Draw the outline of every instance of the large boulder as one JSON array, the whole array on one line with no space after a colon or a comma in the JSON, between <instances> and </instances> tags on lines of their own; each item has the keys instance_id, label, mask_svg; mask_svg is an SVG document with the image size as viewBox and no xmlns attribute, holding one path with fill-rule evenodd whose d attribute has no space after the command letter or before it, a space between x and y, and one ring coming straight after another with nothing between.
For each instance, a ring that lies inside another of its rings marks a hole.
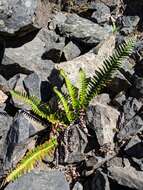
<instances>
[{"instance_id":1,"label":"large boulder","mask_svg":"<svg viewBox=\"0 0 143 190\"><path fill-rule=\"evenodd\" d=\"M24 1L18 0L10 0L4 1L6 0L0 0L0 33L2 33L6 35L13 35L20 30L23 30L24 33L25 29L28 31L34 28L33 23L34 14L36 10L37 6L37 0L22 0Z\"/></svg>"}]
</instances>

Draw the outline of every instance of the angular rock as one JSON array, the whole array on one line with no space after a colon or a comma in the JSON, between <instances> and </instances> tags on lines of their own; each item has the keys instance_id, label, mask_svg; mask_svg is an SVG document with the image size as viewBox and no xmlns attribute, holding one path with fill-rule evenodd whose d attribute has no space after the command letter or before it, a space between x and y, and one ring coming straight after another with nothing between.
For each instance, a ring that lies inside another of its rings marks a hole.
<instances>
[{"instance_id":1,"label":"angular rock","mask_svg":"<svg viewBox=\"0 0 143 190\"><path fill-rule=\"evenodd\" d=\"M143 78L141 77L137 77L134 81L132 87L130 89L130 93L129 91L130 95L131 96L138 98L142 98L143 96Z\"/></svg>"},{"instance_id":2,"label":"angular rock","mask_svg":"<svg viewBox=\"0 0 143 190\"><path fill-rule=\"evenodd\" d=\"M76 58L71 61L63 62L56 66L57 69L59 69L61 68L65 70L65 73L66 71L68 75L73 84L78 86L78 84L75 84L78 82L79 76L79 69L82 68L85 72L87 76L88 77L89 77L93 76L95 72L93 71L98 70L99 66L101 69L104 59L111 55L114 49L115 45L115 37L116 36L112 35L106 39L105 41L100 44L100 47L97 53L97 55L93 53L87 53Z\"/></svg>"},{"instance_id":3,"label":"angular rock","mask_svg":"<svg viewBox=\"0 0 143 190\"><path fill-rule=\"evenodd\" d=\"M48 172L44 171L34 171L28 174L24 175L17 180L13 182L15 183L11 183L4 189L7 190L42 190L47 190L48 187L48 190L70 190L68 182L66 181L63 173L59 171L52 171L52 170Z\"/></svg>"},{"instance_id":4,"label":"angular rock","mask_svg":"<svg viewBox=\"0 0 143 190\"><path fill-rule=\"evenodd\" d=\"M63 54L64 58L68 61L73 59L74 58L79 56L81 52L79 48L71 41L72 42L70 42L65 46L63 50Z\"/></svg>"},{"instance_id":5,"label":"angular rock","mask_svg":"<svg viewBox=\"0 0 143 190\"><path fill-rule=\"evenodd\" d=\"M143 176L143 172L141 171L136 171L134 168L130 167L123 167L125 168L121 167L113 166L108 168L108 176L114 180L119 184L129 188L134 189L142 190L143 184L143 179L142 181Z\"/></svg>"},{"instance_id":6,"label":"angular rock","mask_svg":"<svg viewBox=\"0 0 143 190\"><path fill-rule=\"evenodd\" d=\"M1 110L0 119L1 123L0 121L0 135L1 133L0 138L0 157L3 161L5 157L5 148L6 144L5 144L8 132L12 123L12 118L5 114L1 114L5 112Z\"/></svg>"},{"instance_id":7,"label":"angular rock","mask_svg":"<svg viewBox=\"0 0 143 190\"><path fill-rule=\"evenodd\" d=\"M45 52L42 56L43 60L51 60L55 63L58 63L60 60L63 49L65 45L65 38L61 36L60 36L53 30L47 30L47 28L43 28L43 30L42 28L39 34L39 38L45 43L45 47L46 51Z\"/></svg>"},{"instance_id":8,"label":"angular rock","mask_svg":"<svg viewBox=\"0 0 143 190\"><path fill-rule=\"evenodd\" d=\"M20 30L21 30L21 34L19 35L22 35L22 29L24 34L26 33L25 29L26 27L28 32L35 29L35 28L33 25L34 12L36 11L37 5L38 0L25 0L21 1L19 0L10 0L4 1L6 0L1 0L0 3L0 30L1 34L9 35L13 35Z\"/></svg>"},{"instance_id":9,"label":"angular rock","mask_svg":"<svg viewBox=\"0 0 143 190\"><path fill-rule=\"evenodd\" d=\"M126 146L124 150L125 150L126 154L130 156L130 157L134 157L140 159L138 158L143 158L143 150L142 152L143 148L143 142L139 139L140 138L136 136L132 138Z\"/></svg>"},{"instance_id":10,"label":"angular rock","mask_svg":"<svg viewBox=\"0 0 143 190\"><path fill-rule=\"evenodd\" d=\"M7 67L7 68L11 66L11 67L13 66L14 68L14 63L17 63L17 68L18 66L17 73L30 74L30 73L35 71L39 76L42 80L47 80L47 77L50 76L51 73L54 67L54 63L50 60L44 60L42 57L46 50L45 48L45 44L37 35L33 40L27 43L20 47L16 48L7 48L5 52L5 55L11 60L12 64L10 64L9 62L7 66L5 62L5 67Z\"/></svg>"},{"instance_id":11,"label":"angular rock","mask_svg":"<svg viewBox=\"0 0 143 190\"><path fill-rule=\"evenodd\" d=\"M39 77L36 73L31 73L33 74L28 75L24 80L23 82L26 89L29 95L32 96L32 95L37 97L40 98L41 98L41 94L40 89L41 81Z\"/></svg>"},{"instance_id":12,"label":"angular rock","mask_svg":"<svg viewBox=\"0 0 143 190\"><path fill-rule=\"evenodd\" d=\"M83 186L78 182L76 182L73 188L73 190L83 190Z\"/></svg>"},{"instance_id":13,"label":"angular rock","mask_svg":"<svg viewBox=\"0 0 143 190\"><path fill-rule=\"evenodd\" d=\"M139 16L124 16L123 15L122 20L123 27L120 32L124 34L125 35L127 35L131 33L132 31L133 33L133 31L139 22L140 19Z\"/></svg>"},{"instance_id":14,"label":"angular rock","mask_svg":"<svg viewBox=\"0 0 143 190\"><path fill-rule=\"evenodd\" d=\"M92 190L96 190L94 189L99 190L110 190L110 187L107 175L102 172L103 171L97 170L95 175L92 180L90 189Z\"/></svg>"},{"instance_id":15,"label":"angular rock","mask_svg":"<svg viewBox=\"0 0 143 190\"><path fill-rule=\"evenodd\" d=\"M33 125L31 120L28 119L25 114L21 113L17 115L16 115L13 122L7 135L5 151L6 153L5 163L5 167L8 168L14 166L19 162L26 152L28 148L28 145L31 141L28 140L30 136L35 134L38 131L44 128L44 127L39 129L38 127L42 127L40 125L36 127L36 125Z\"/></svg>"},{"instance_id":16,"label":"angular rock","mask_svg":"<svg viewBox=\"0 0 143 190\"><path fill-rule=\"evenodd\" d=\"M59 29L60 34L71 38L76 39L81 42L83 42L86 44L91 44L95 46L96 45L108 36L110 35L108 34L112 32L111 31L107 31L107 29L102 27L95 23L94 23L91 21L78 16L79 15L73 14L68 14L65 23L58 23L57 26L58 31Z\"/></svg>"},{"instance_id":17,"label":"angular rock","mask_svg":"<svg viewBox=\"0 0 143 190\"><path fill-rule=\"evenodd\" d=\"M100 3L95 3L95 7L96 11L95 10L91 16L91 18L95 19L97 22L97 23L102 24L108 21L109 21L110 16L111 16L109 7L104 4L105 3L99 2Z\"/></svg>"},{"instance_id":18,"label":"angular rock","mask_svg":"<svg viewBox=\"0 0 143 190\"><path fill-rule=\"evenodd\" d=\"M63 142L64 140L64 144L61 144L60 148L59 149L60 155L59 153L60 158L60 162L63 163L63 162L70 163L74 163L79 162L85 159L84 152L88 142L87 136L82 129L79 124L73 124L75 125L70 125L67 129L64 135Z\"/></svg>"},{"instance_id":19,"label":"angular rock","mask_svg":"<svg viewBox=\"0 0 143 190\"><path fill-rule=\"evenodd\" d=\"M118 138L118 139L122 140L123 139L127 139L131 137L129 136L134 136L139 132L143 130L143 120L140 116L136 115L138 116L133 117L129 122L125 123L122 124L122 122L120 123L121 127L120 125L121 128L117 136ZM122 116L122 120L126 121L123 119L123 118Z\"/></svg>"},{"instance_id":20,"label":"angular rock","mask_svg":"<svg viewBox=\"0 0 143 190\"><path fill-rule=\"evenodd\" d=\"M95 101L94 103L92 102L89 106L87 110L87 119L89 127L90 129L90 127L94 130L97 137L98 143L102 146L106 144L113 150L114 144L113 140L114 138L115 133L114 131L116 128L117 123L119 115L119 112L115 109L109 106L99 103Z\"/></svg>"}]
</instances>

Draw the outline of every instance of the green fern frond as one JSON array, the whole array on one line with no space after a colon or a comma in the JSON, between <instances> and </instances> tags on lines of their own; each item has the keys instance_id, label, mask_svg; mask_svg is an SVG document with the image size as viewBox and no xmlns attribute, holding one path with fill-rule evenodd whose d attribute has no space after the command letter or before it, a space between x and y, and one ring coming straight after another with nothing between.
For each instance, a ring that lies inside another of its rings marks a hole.
<instances>
[{"instance_id":1,"label":"green fern frond","mask_svg":"<svg viewBox=\"0 0 143 190\"><path fill-rule=\"evenodd\" d=\"M86 75L84 71L80 68L79 73L79 94L78 92L79 96L79 103L81 107L83 104L84 99L86 94L88 83L88 78L87 80Z\"/></svg>"},{"instance_id":2,"label":"green fern frond","mask_svg":"<svg viewBox=\"0 0 143 190\"><path fill-rule=\"evenodd\" d=\"M42 111L43 107L40 105L42 104L40 99L34 96L28 96L26 93L15 91L14 90L10 92L12 96L20 100L21 101L22 101L31 107L31 108L34 113L42 118L47 119L47 113L46 113ZM44 111L48 112L49 111L48 109L50 108L46 107L46 110L44 107Z\"/></svg>"},{"instance_id":3,"label":"green fern frond","mask_svg":"<svg viewBox=\"0 0 143 190\"><path fill-rule=\"evenodd\" d=\"M79 102L77 96L78 98L78 92L77 88L73 85L67 75L64 71L64 70L61 69L60 71L61 77L62 75L65 80L66 85L69 95L69 96L71 99L73 109L78 109L79 105Z\"/></svg>"},{"instance_id":4,"label":"green fern frond","mask_svg":"<svg viewBox=\"0 0 143 190\"><path fill-rule=\"evenodd\" d=\"M135 40L133 39L131 39L126 42L125 42L118 47L115 51L112 56L111 56L106 60L104 61L103 66L101 69L100 67L98 71L95 71L95 75L93 76L89 82L87 89L87 92L85 97L84 98L83 103L83 107L86 108L91 100L92 100L92 98L101 92L101 90L105 87L107 83L111 81L112 75L119 69L120 69L123 59L126 59L132 52L135 44Z\"/></svg>"},{"instance_id":5,"label":"green fern frond","mask_svg":"<svg viewBox=\"0 0 143 190\"><path fill-rule=\"evenodd\" d=\"M66 114L66 116L70 124L75 118L73 112L71 109L69 104L68 101L64 96L57 88L58 87L54 87L53 89L55 93L61 102L63 106L64 110Z\"/></svg>"},{"instance_id":6,"label":"green fern frond","mask_svg":"<svg viewBox=\"0 0 143 190\"><path fill-rule=\"evenodd\" d=\"M44 144L37 147L31 151L27 153L27 154L20 162L15 169L10 172L7 176L5 180L5 183L16 180L17 178L26 173L30 171L36 166L37 162L41 161L46 155L50 155L55 149L57 145L57 139L53 137L52 139L47 142L44 143Z\"/></svg>"},{"instance_id":7,"label":"green fern frond","mask_svg":"<svg viewBox=\"0 0 143 190\"><path fill-rule=\"evenodd\" d=\"M34 96L29 96L24 93L23 93L16 91L12 90L14 91L11 91L11 95L16 98L22 101L31 107L32 111L37 115L42 118L47 120L53 124L55 124L57 120L54 116L52 118L52 111L48 105L43 103L40 99Z\"/></svg>"}]
</instances>

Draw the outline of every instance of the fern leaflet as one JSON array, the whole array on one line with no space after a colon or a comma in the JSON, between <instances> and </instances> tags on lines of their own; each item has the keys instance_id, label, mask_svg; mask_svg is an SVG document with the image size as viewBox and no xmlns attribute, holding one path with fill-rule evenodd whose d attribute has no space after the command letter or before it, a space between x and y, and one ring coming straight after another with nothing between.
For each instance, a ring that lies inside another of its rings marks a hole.
<instances>
[{"instance_id":1,"label":"fern leaflet","mask_svg":"<svg viewBox=\"0 0 143 190\"><path fill-rule=\"evenodd\" d=\"M57 145L57 141L56 138L53 137L52 139L47 142L46 142L43 144L37 147L33 150L28 152L26 156L24 157L13 171L8 174L5 180L5 183L16 180L17 178L26 173L30 171L34 168L38 161L41 161L45 156L49 154L49 155L53 152Z\"/></svg>"}]
</instances>

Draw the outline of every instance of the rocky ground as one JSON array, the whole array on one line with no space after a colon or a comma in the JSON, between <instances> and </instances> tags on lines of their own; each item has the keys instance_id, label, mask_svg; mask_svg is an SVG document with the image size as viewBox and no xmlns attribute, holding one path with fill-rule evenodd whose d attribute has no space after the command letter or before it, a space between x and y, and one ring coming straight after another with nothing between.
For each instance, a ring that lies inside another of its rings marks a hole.
<instances>
[{"instance_id":1,"label":"rocky ground","mask_svg":"<svg viewBox=\"0 0 143 190\"><path fill-rule=\"evenodd\" d=\"M52 98L51 85L61 86L62 82L58 74L59 67L68 72L70 78L74 84L77 80L78 72L79 68L83 68L86 72L88 76L92 76L95 70L102 65L104 59L108 56L112 54L114 47L130 36L137 35L137 41L135 49L130 58L124 62L120 71L113 78L112 82L101 95L97 96L90 104L87 111L87 124L90 135L80 134L77 126L73 126L71 136L68 138L72 145L71 150L65 158L61 158L59 166L50 168L48 157L32 171L24 175L17 180L2 189L7 190L67 190L71 189L76 190L129 190L134 189L139 190L143 190L143 56L143 39L142 35L143 25L143 0L77 0L0 0L0 106L0 176L3 178L8 171L15 166L27 151L29 144L34 144L36 140L35 133L42 135L43 131L40 129L24 115L22 111L29 109L20 102L8 96L6 92L11 89L20 90L39 97L42 101L47 102ZM116 23L117 31L114 35L112 29L112 23Z\"/></svg>"}]
</instances>

